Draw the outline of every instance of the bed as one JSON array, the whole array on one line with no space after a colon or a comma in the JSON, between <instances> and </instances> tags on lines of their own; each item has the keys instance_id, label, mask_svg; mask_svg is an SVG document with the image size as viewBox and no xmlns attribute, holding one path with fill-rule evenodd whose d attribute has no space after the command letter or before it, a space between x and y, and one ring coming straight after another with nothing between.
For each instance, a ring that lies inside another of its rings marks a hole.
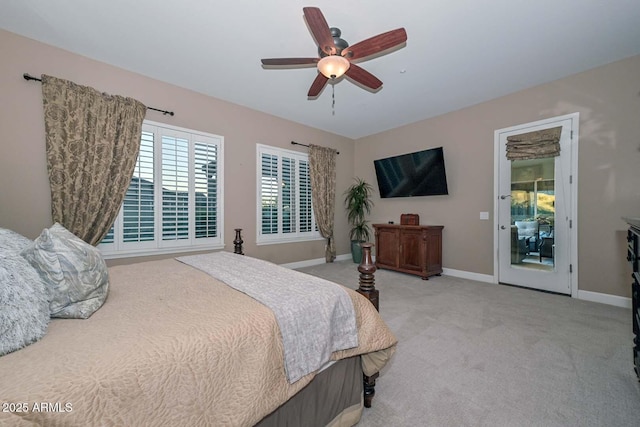
<instances>
[{"instance_id":1,"label":"bed","mask_svg":"<svg viewBox=\"0 0 640 427\"><path fill-rule=\"evenodd\" d=\"M276 317L271 309L202 270L175 259L169 259L108 268L108 296L100 308L85 319L51 319L43 336L35 342L0 357L0 425L199 425L260 426L279 425L353 425L359 420L363 406L363 377L375 377L395 351L396 339L368 300L355 291L345 288L354 308L358 343L356 347L331 352L329 363L291 383L285 368L283 340ZM273 265L266 270L283 268Z\"/></svg>"}]
</instances>

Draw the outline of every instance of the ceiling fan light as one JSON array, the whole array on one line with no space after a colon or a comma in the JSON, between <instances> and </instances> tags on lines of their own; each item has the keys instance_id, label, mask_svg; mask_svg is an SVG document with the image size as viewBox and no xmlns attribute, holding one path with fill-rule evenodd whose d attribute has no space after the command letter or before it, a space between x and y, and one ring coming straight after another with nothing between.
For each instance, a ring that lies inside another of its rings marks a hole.
<instances>
[{"instance_id":1,"label":"ceiling fan light","mask_svg":"<svg viewBox=\"0 0 640 427\"><path fill-rule=\"evenodd\" d=\"M338 55L332 55L323 57L317 64L317 67L320 73L321 73L326 77L331 79L335 79L340 77L350 68L350 63L347 59L342 56Z\"/></svg>"}]
</instances>

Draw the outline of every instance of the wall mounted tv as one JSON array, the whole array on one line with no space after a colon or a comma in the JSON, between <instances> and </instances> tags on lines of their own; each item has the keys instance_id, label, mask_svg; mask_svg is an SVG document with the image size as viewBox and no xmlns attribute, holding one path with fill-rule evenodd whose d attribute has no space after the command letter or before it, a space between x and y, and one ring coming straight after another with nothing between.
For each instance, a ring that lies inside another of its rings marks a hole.
<instances>
[{"instance_id":1,"label":"wall mounted tv","mask_svg":"<svg viewBox=\"0 0 640 427\"><path fill-rule=\"evenodd\" d=\"M445 169L443 148L440 147L376 160L374 163L380 195L384 198L443 195L448 195L448 190Z\"/></svg>"}]
</instances>

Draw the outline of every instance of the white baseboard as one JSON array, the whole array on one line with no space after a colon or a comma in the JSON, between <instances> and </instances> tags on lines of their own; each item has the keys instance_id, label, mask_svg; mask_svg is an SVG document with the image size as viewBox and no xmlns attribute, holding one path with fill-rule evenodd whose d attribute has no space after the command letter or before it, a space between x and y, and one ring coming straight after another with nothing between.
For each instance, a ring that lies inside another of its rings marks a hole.
<instances>
[{"instance_id":1,"label":"white baseboard","mask_svg":"<svg viewBox=\"0 0 640 427\"><path fill-rule=\"evenodd\" d=\"M630 298L623 297L595 292L578 290L577 299L606 304L624 308L632 308L632 302ZM494 283L494 276L490 275L471 272L453 269L443 268L443 275L488 283ZM325 263L325 258L314 259L284 264L280 264L284 267L293 269L307 267ZM336 256L336 261L350 260L352 257L350 253Z\"/></svg>"},{"instance_id":2,"label":"white baseboard","mask_svg":"<svg viewBox=\"0 0 640 427\"><path fill-rule=\"evenodd\" d=\"M578 290L577 299L600 303L625 308L632 308L632 300L629 298L613 295L595 292ZM484 282L491 283L495 283L493 275L488 275L463 271L444 268L442 273L445 275Z\"/></svg>"},{"instance_id":3,"label":"white baseboard","mask_svg":"<svg viewBox=\"0 0 640 427\"><path fill-rule=\"evenodd\" d=\"M308 267L316 265L323 264L327 261L325 258L318 258L296 262L282 264L280 265L287 268L294 269ZM341 261L348 260L352 259L352 255L349 253L345 254L337 255L335 261Z\"/></svg>"},{"instance_id":4,"label":"white baseboard","mask_svg":"<svg viewBox=\"0 0 640 427\"><path fill-rule=\"evenodd\" d=\"M489 283L494 283L494 277L491 275L482 274L458 270L453 269L443 268L443 274L449 276L461 278L478 281Z\"/></svg>"},{"instance_id":5,"label":"white baseboard","mask_svg":"<svg viewBox=\"0 0 640 427\"><path fill-rule=\"evenodd\" d=\"M594 302L602 303L619 307L626 308L632 308L632 300L629 298L595 292L589 291L578 290L577 298L583 300Z\"/></svg>"}]
</instances>

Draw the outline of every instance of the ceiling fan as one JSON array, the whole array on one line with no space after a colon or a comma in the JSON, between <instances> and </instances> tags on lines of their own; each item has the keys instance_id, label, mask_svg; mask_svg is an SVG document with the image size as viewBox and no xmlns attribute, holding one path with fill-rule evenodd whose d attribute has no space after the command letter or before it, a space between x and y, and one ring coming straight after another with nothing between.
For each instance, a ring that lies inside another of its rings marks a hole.
<instances>
[{"instance_id":1,"label":"ceiling fan","mask_svg":"<svg viewBox=\"0 0 640 427\"><path fill-rule=\"evenodd\" d=\"M308 91L308 97L317 97L330 79L335 80L345 75L360 84L373 90L377 90L382 86L382 82L375 76L352 62L370 59L375 55L380 55L387 50L398 47L406 42L407 36L404 28L400 28L383 33L350 46L346 41L340 38L342 32L337 28L330 28L319 8L315 7L303 7L303 13L310 30L318 46L319 58L270 58L261 60L263 66L317 66L319 72Z\"/></svg>"}]
</instances>

